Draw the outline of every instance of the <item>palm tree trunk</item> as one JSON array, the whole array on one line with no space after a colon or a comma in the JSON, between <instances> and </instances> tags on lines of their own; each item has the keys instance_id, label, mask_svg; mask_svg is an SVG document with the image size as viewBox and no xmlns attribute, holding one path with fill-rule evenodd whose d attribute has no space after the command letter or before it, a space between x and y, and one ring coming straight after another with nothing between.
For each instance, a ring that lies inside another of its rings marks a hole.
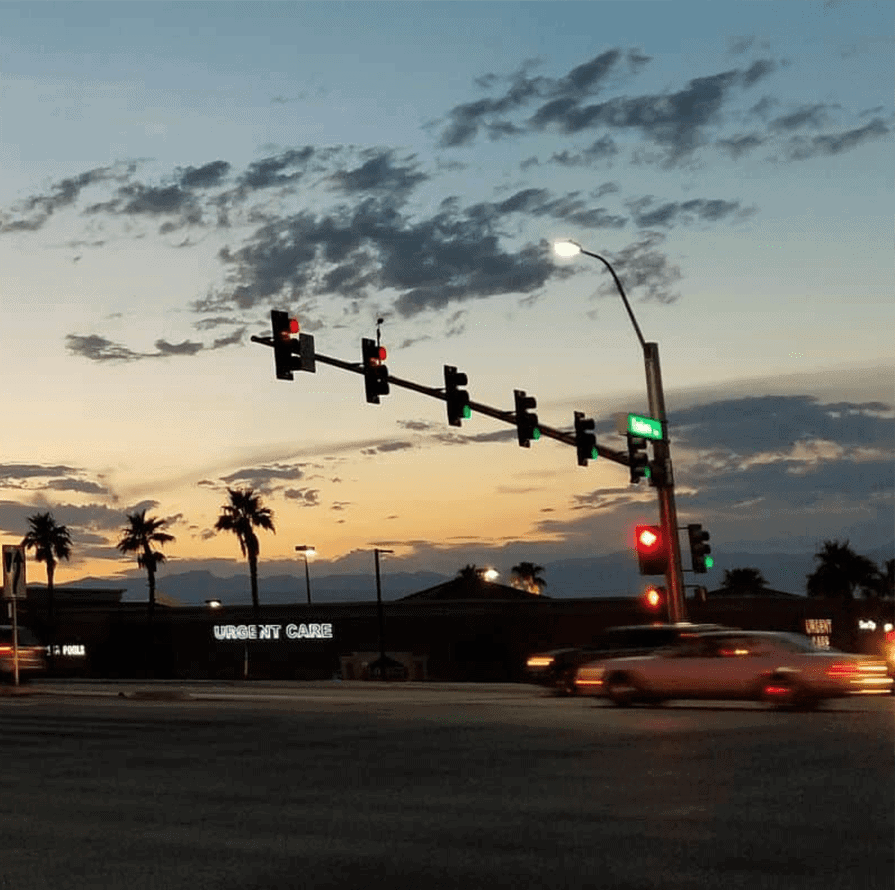
<instances>
[{"instance_id":1,"label":"palm tree trunk","mask_svg":"<svg viewBox=\"0 0 895 890\"><path fill-rule=\"evenodd\" d=\"M49 663L52 672L55 666L55 636L54 613L54 577L55 565L51 560L47 560L47 633L49 648Z\"/></svg>"},{"instance_id":2,"label":"palm tree trunk","mask_svg":"<svg viewBox=\"0 0 895 890\"><path fill-rule=\"evenodd\" d=\"M154 677L155 671L154 623L155 597L155 573L153 564L151 558L147 565L149 596L147 615L147 666L150 677Z\"/></svg>"},{"instance_id":3,"label":"palm tree trunk","mask_svg":"<svg viewBox=\"0 0 895 890\"><path fill-rule=\"evenodd\" d=\"M248 554L253 611L256 622L260 616L260 605L258 591L258 581L257 574L258 566L257 555L250 550Z\"/></svg>"}]
</instances>

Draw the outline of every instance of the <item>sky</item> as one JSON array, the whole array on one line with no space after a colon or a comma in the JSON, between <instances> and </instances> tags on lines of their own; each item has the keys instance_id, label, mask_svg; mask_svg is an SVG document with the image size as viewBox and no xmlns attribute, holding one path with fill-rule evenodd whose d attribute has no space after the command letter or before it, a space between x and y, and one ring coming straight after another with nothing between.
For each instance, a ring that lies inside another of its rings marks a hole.
<instances>
[{"instance_id":1,"label":"sky","mask_svg":"<svg viewBox=\"0 0 895 890\"><path fill-rule=\"evenodd\" d=\"M709 531L719 571L726 551L814 553L824 539L848 539L859 552L892 547L893 523L893 8L888 2L172 3L0 3L0 390L6 410L0 454L0 541L19 543L31 514L48 510L73 533L73 557L57 569L57 583L119 575L135 566L114 548L130 511L168 520L167 572L203 566L244 570L237 540L213 529L230 487L254 487L273 511L276 533L260 532L262 571L296 567L296 545L315 545L321 572L368 568L372 546L394 549L393 567L452 572L463 566L592 557L627 549L636 523L659 521L655 490L629 484L627 469L603 458L579 468L574 448L546 438L520 449L514 427L480 415L451 428L443 402L394 387L378 406L365 402L362 377L329 366L278 382L271 350L249 339L269 334L271 307L295 314L322 354L355 363L379 320L391 374L439 388L445 363L467 373L472 400L511 412L514 388L535 396L541 423L569 431L576 409L595 419L599 443L623 451L615 415L648 412L642 352L613 281L599 260L557 257L554 240L570 238L611 261L647 340L659 343L681 525L700 521ZM44 567L29 563L29 580L44 580Z\"/></svg>"}]
</instances>

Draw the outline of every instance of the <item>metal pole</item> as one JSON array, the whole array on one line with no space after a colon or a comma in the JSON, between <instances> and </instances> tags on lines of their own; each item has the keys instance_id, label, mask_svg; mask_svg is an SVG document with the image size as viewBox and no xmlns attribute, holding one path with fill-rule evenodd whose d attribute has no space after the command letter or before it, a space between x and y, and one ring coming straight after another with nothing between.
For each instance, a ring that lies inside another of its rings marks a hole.
<instances>
[{"instance_id":1,"label":"metal pole","mask_svg":"<svg viewBox=\"0 0 895 890\"><path fill-rule=\"evenodd\" d=\"M374 548L376 589L377 597L378 630L380 655L380 666L381 678L384 679L385 675L385 658L384 631L384 619L381 592L379 549Z\"/></svg>"},{"instance_id":2,"label":"metal pole","mask_svg":"<svg viewBox=\"0 0 895 890\"><path fill-rule=\"evenodd\" d=\"M304 555L305 570L306 576L306 582L307 602L309 606L311 603L310 585L308 563L307 552L305 552Z\"/></svg>"},{"instance_id":3,"label":"metal pole","mask_svg":"<svg viewBox=\"0 0 895 890\"><path fill-rule=\"evenodd\" d=\"M609 262L602 256L586 250L577 245L581 253L600 261L610 272L643 349L650 415L661 422L663 431L663 440L653 440L654 459L659 471L655 481L658 497L661 526L669 544L669 560L665 576L666 588L669 593L669 621L678 622L686 619L685 589L684 585L674 492L674 481L667 432L667 420L658 349L658 344L645 341L619 278Z\"/></svg>"},{"instance_id":4,"label":"metal pole","mask_svg":"<svg viewBox=\"0 0 895 890\"><path fill-rule=\"evenodd\" d=\"M669 545L669 560L665 576L666 587L669 592L669 620L674 623L686 620L686 604L680 545L678 536L673 471L667 434L667 421L660 366L658 344L650 342L644 344L644 352L650 415L662 423L664 439L652 441L654 458L659 471L656 481L661 525Z\"/></svg>"},{"instance_id":5,"label":"metal pole","mask_svg":"<svg viewBox=\"0 0 895 890\"><path fill-rule=\"evenodd\" d=\"M18 647L17 603L17 598L14 596L12 600L13 645L14 677L14 685L18 688L20 681Z\"/></svg>"}]
</instances>

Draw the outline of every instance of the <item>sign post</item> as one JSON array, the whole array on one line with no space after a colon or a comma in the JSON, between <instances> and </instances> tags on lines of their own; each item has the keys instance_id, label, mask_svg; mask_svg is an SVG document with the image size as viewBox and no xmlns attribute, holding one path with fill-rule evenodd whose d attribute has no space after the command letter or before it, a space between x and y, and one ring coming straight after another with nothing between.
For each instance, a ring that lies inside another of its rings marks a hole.
<instances>
[{"instance_id":1,"label":"sign post","mask_svg":"<svg viewBox=\"0 0 895 890\"><path fill-rule=\"evenodd\" d=\"M3 545L2 550L3 572L3 597L9 599L13 630L13 649L14 683L17 688L20 683L18 650L17 599L26 597L25 550L23 545Z\"/></svg>"}]
</instances>

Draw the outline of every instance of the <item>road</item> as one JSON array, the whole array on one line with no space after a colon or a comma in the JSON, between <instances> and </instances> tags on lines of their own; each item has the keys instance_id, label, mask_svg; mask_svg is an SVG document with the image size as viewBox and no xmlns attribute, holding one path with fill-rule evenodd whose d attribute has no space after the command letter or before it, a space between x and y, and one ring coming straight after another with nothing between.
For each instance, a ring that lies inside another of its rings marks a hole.
<instances>
[{"instance_id":1,"label":"road","mask_svg":"<svg viewBox=\"0 0 895 890\"><path fill-rule=\"evenodd\" d=\"M0 819L0 887L33 888L266 888L389 888L395 890L458 888L606 888L610 890L678 890L703 888L893 890L893 697L839 701L816 713L787 713L731 703L621 710L588 700L553 698L534 686L512 685L311 683L230 685L34 684L30 694L0 696L3 810Z\"/></svg>"}]
</instances>

